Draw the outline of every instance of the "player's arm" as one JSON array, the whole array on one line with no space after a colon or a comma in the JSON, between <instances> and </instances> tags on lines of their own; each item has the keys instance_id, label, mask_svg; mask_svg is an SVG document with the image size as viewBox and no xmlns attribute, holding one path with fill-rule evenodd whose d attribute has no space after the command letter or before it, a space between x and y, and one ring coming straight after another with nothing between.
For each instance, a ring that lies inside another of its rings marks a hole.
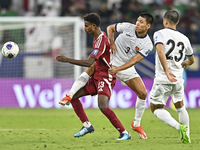
<instances>
[{"instance_id":1,"label":"player's arm","mask_svg":"<svg viewBox=\"0 0 200 150\"><path fill-rule=\"evenodd\" d=\"M164 71L168 78L170 82L174 82L177 81L174 77L176 76L170 71L169 70L167 64L167 62L165 54L163 50L163 44L157 44L156 47L157 53L162 66Z\"/></svg>"},{"instance_id":2,"label":"player's arm","mask_svg":"<svg viewBox=\"0 0 200 150\"><path fill-rule=\"evenodd\" d=\"M114 74L122 70L124 70L131 67L132 66L136 64L141 61L144 57L145 56L143 56L139 53L138 53L127 63L126 63L123 65L119 67L115 68L113 67L110 69L108 71L109 74Z\"/></svg>"},{"instance_id":3,"label":"player's arm","mask_svg":"<svg viewBox=\"0 0 200 150\"><path fill-rule=\"evenodd\" d=\"M111 24L113 25L109 25L107 28L107 32L111 47L111 49L112 53L116 54L116 48L114 40L114 32L116 32L115 28L116 24Z\"/></svg>"},{"instance_id":4,"label":"player's arm","mask_svg":"<svg viewBox=\"0 0 200 150\"><path fill-rule=\"evenodd\" d=\"M90 56L89 55L88 60L78 60L69 58L63 55L59 55L55 57L55 60L62 62L65 62L81 66L90 67L96 60L96 59Z\"/></svg>"},{"instance_id":5,"label":"player's arm","mask_svg":"<svg viewBox=\"0 0 200 150\"><path fill-rule=\"evenodd\" d=\"M181 63L181 64L183 68L187 68L188 65L192 65L194 63L195 59L194 60L194 55L190 56L187 56L188 59L187 59Z\"/></svg>"}]
</instances>

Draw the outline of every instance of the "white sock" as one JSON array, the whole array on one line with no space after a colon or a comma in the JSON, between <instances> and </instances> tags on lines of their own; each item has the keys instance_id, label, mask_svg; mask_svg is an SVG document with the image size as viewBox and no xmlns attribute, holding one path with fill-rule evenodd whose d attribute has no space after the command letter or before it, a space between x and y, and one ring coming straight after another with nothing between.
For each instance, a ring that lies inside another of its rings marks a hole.
<instances>
[{"instance_id":1,"label":"white sock","mask_svg":"<svg viewBox=\"0 0 200 150\"><path fill-rule=\"evenodd\" d=\"M154 115L157 117L166 124L169 125L174 128L178 131L179 129L179 125L180 125L171 115L168 111L162 108L158 109L157 108L154 112Z\"/></svg>"},{"instance_id":2,"label":"white sock","mask_svg":"<svg viewBox=\"0 0 200 150\"><path fill-rule=\"evenodd\" d=\"M70 90L68 96L69 94L70 98L73 98L74 94L84 86L85 86L85 85L89 79L91 77L85 72L83 72L77 79L73 84Z\"/></svg>"},{"instance_id":3,"label":"white sock","mask_svg":"<svg viewBox=\"0 0 200 150\"><path fill-rule=\"evenodd\" d=\"M125 130L121 133L127 134L129 133Z\"/></svg>"},{"instance_id":4,"label":"white sock","mask_svg":"<svg viewBox=\"0 0 200 150\"><path fill-rule=\"evenodd\" d=\"M137 98L135 108L136 108L135 112L134 125L136 127L140 126L140 122L146 107L146 100L143 100L138 97Z\"/></svg>"},{"instance_id":5,"label":"white sock","mask_svg":"<svg viewBox=\"0 0 200 150\"><path fill-rule=\"evenodd\" d=\"M182 124L186 125L188 127L187 132L188 137L190 137L189 134L190 134L189 121L189 116L187 111L184 106L181 108L176 109L178 113L179 117L179 122Z\"/></svg>"},{"instance_id":6,"label":"white sock","mask_svg":"<svg viewBox=\"0 0 200 150\"><path fill-rule=\"evenodd\" d=\"M92 124L88 121L85 121L83 124L84 127L89 128L91 125Z\"/></svg>"}]
</instances>

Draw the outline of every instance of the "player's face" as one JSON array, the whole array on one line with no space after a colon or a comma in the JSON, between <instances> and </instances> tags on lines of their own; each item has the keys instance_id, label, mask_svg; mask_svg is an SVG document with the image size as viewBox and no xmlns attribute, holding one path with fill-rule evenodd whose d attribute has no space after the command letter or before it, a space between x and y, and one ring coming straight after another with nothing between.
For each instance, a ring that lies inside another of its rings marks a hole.
<instances>
[{"instance_id":1,"label":"player's face","mask_svg":"<svg viewBox=\"0 0 200 150\"><path fill-rule=\"evenodd\" d=\"M150 24L147 24L146 19L140 16L140 18L139 16L136 22L136 28L135 29L137 33L142 33L147 32L150 27Z\"/></svg>"},{"instance_id":2,"label":"player's face","mask_svg":"<svg viewBox=\"0 0 200 150\"><path fill-rule=\"evenodd\" d=\"M95 29L94 26L94 24L90 23L86 21L85 20L85 25L84 30L89 34L93 34Z\"/></svg>"}]
</instances>

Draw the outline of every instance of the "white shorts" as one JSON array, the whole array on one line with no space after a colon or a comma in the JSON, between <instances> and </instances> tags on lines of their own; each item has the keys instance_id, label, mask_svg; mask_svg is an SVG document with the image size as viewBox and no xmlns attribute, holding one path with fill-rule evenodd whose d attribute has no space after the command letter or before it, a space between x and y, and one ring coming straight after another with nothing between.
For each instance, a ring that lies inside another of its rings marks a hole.
<instances>
[{"instance_id":1,"label":"white shorts","mask_svg":"<svg viewBox=\"0 0 200 150\"><path fill-rule=\"evenodd\" d=\"M176 84L160 84L154 83L152 89L150 93L150 101L151 103L157 105L155 104L159 104L166 105L167 102L170 96L171 96L171 97L173 101L173 103L175 103L183 100L184 96L184 87L182 82L180 82Z\"/></svg>"},{"instance_id":2,"label":"white shorts","mask_svg":"<svg viewBox=\"0 0 200 150\"><path fill-rule=\"evenodd\" d=\"M129 68L118 72L117 71L116 75L119 81L120 81L122 85L126 85L126 83L125 82L131 79L138 77L140 77L136 70L135 71L135 67L133 66ZM120 67L118 66L117 66L114 64L113 63L113 67Z\"/></svg>"}]
</instances>

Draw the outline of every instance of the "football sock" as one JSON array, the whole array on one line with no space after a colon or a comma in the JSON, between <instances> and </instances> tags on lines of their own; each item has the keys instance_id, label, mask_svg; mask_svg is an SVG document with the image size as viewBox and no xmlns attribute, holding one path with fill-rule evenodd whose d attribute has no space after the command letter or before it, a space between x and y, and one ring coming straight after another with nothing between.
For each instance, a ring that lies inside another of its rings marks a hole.
<instances>
[{"instance_id":1,"label":"football sock","mask_svg":"<svg viewBox=\"0 0 200 150\"><path fill-rule=\"evenodd\" d=\"M138 97L137 98L135 108L136 108L135 112L134 125L136 127L140 126L140 122L146 107L146 100L143 100Z\"/></svg>"},{"instance_id":2,"label":"football sock","mask_svg":"<svg viewBox=\"0 0 200 150\"><path fill-rule=\"evenodd\" d=\"M127 134L129 133L125 130L126 131L124 131L121 133Z\"/></svg>"},{"instance_id":3,"label":"football sock","mask_svg":"<svg viewBox=\"0 0 200 150\"><path fill-rule=\"evenodd\" d=\"M88 121L87 121L83 123L83 126L87 128L89 128L91 125L92 124Z\"/></svg>"},{"instance_id":4,"label":"football sock","mask_svg":"<svg viewBox=\"0 0 200 150\"><path fill-rule=\"evenodd\" d=\"M124 131L125 131L125 129L119 120L114 112L108 107L109 108L104 109L102 112L110 121L115 128L121 133Z\"/></svg>"},{"instance_id":5,"label":"football sock","mask_svg":"<svg viewBox=\"0 0 200 150\"><path fill-rule=\"evenodd\" d=\"M86 84L90 77L86 72L83 72L77 79L73 84L70 90L68 96L69 94L70 98L73 98L74 94Z\"/></svg>"},{"instance_id":6,"label":"football sock","mask_svg":"<svg viewBox=\"0 0 200 150\"><path fill-rule=\"evenodd\" d=\"M187 111L184 106L183 107L176 109L178 113L179 117L179 122L182 124L186 125L188 127L187 132L188 137L191 137L189 136L190 132L189 134L190 131L189 126L189 116Z\"/></svg>"},{"instance_id":7,"label":"football sock","mask_svg":"<svg viewBox=\"0 0 200 150\"><path fill-rule=\"evenodd\" d=\"M177 130L179 130L179 125L180 125L171 115L168 111L162 108L158 108L160 109L157 109L154 111L154 115L157 117L166 124L167 124L176 129Z\"/></svg>"},{"instance_id":8,"label":"football sock","mask_svg":"<svg viewBox=\"0 0 200 150\"><path fill-rule=\"evenodd\" d=\"M88 118L83 108L82 104L79 99L75 98L73 98L71 102L73 108L75 112L81 121L83 123L89 120L88 119Z\"/></svg>"}]
</instances>

